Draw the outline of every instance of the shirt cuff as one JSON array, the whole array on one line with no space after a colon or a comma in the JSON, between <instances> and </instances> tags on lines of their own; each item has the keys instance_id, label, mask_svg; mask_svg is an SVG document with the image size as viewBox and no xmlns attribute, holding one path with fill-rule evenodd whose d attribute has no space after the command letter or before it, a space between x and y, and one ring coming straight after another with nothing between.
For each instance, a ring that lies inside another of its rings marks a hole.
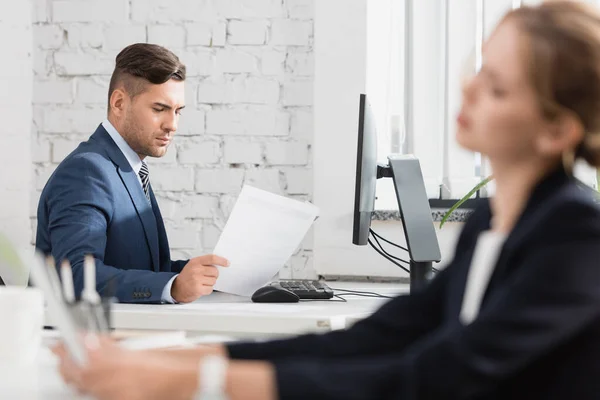
<instances>
[{"instance_id":1,"label":"shirt cuff","mask_svg":"<svg viewBox=\"0 0 600 400\"><path fill-rule=\"evenodd\" d=\"M163 290L161 299L163 302L175 304L177 301L171 297L171 290L173 283L175 279L179 275L175 275L168 281Z\"/></svg>"}]
</instances>

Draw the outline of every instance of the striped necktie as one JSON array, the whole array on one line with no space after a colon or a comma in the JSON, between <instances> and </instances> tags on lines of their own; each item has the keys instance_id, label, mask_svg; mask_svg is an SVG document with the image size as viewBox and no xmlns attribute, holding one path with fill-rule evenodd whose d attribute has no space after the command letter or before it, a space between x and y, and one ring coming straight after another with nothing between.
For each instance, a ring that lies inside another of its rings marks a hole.
<instances>
[{"instance_id":1,"label":"striped necktie","mask_svg":"<svg viewBox=\"0 0 600 400\"><path fill-rule=\"evenodd\" d=\"M149 190L149 171L147 165L143 160L142 162L142 166L139 172L139 176L141 180L144 193L146 197L148 202L151 203L150 199Z\"/></svg>"}]
</instances>

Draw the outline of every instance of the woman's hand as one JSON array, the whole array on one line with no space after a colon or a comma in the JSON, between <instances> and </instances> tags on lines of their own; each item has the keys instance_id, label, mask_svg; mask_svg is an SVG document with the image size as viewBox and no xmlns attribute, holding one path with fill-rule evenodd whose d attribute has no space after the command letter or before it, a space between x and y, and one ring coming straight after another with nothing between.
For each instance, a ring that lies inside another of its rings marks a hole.
<instances>
[{"instance_id":1,"label":"woman's hand","mask_svg":"<svg viewBox=\"0 0 600 400\"><path fill-rule=\"evenodd\" d=\"M53 352L60 358L60 372L65 382L75 387L79 392L89 394L100 400L122 400L183 399L189 399L193 397L197 387L197 374L198 366L197 362L182 362L175 358L148 351L136 351L126 350L120 347L112 340L105 338L101 338L95 343L90 343L87 347L87 363L83 366L77 365L70 357L67 350L62 344L53 348Z\"/></svg>"}]
</instances>

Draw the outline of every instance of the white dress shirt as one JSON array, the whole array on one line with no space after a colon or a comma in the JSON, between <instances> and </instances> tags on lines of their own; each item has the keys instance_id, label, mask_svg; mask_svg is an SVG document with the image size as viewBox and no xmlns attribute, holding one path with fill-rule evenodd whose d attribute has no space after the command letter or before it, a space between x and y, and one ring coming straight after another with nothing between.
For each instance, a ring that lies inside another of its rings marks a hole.
<instances>
[{"instance_id":1,"label":"white dress shirt","mask_svg":"<svg viewBox=\"0 0 600 400\"><path fill-rule=\"evenodd\" d=\"M499 255L506 238L506 234L492 231L485 231L480 234L478 238L469 270L461 309L460 318L461 322L465 325L470 324L477 316L479 312L482 300L488 286L489 282L498 260Z\"/></svg>"},{"instance_id":2,"label":"white dress shirt","mask_svg":"<svg viewBox=\"0 0 600 400\"><path fill-rule=\"evenodd\" d=\"M137 154L128 144L107 118L106 120L101 123L104 128L116 144L127 160L135 173L140 186L143 188L141 179L139 173L142 166L142 161ZM171 290L173 282L177 275L168 281L163 290L161 298L164 302L175 303L177 302L171 297Z\"/></svg>"}]
</instances>

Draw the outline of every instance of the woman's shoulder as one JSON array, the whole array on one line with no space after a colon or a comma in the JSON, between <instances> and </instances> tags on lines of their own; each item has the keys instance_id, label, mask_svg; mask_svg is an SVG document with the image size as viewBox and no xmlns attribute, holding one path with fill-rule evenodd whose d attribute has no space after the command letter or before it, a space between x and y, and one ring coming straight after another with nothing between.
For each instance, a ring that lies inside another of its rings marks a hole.
<instances>
[{"instance_id":1,"label":"woman's shoulder","mask_svg":"<svg viewBox=\"0 0 600 400\"><path fill-rule=\"evenodd\" d=\"M584 188L576 182L572 182L559 188L545 199L526 211L530 215L522 215L523 224L528 225L542 236L548 239L567 239L600 238L600 207L598 194L590 188Z\"/></svg>"}]
</instances>

